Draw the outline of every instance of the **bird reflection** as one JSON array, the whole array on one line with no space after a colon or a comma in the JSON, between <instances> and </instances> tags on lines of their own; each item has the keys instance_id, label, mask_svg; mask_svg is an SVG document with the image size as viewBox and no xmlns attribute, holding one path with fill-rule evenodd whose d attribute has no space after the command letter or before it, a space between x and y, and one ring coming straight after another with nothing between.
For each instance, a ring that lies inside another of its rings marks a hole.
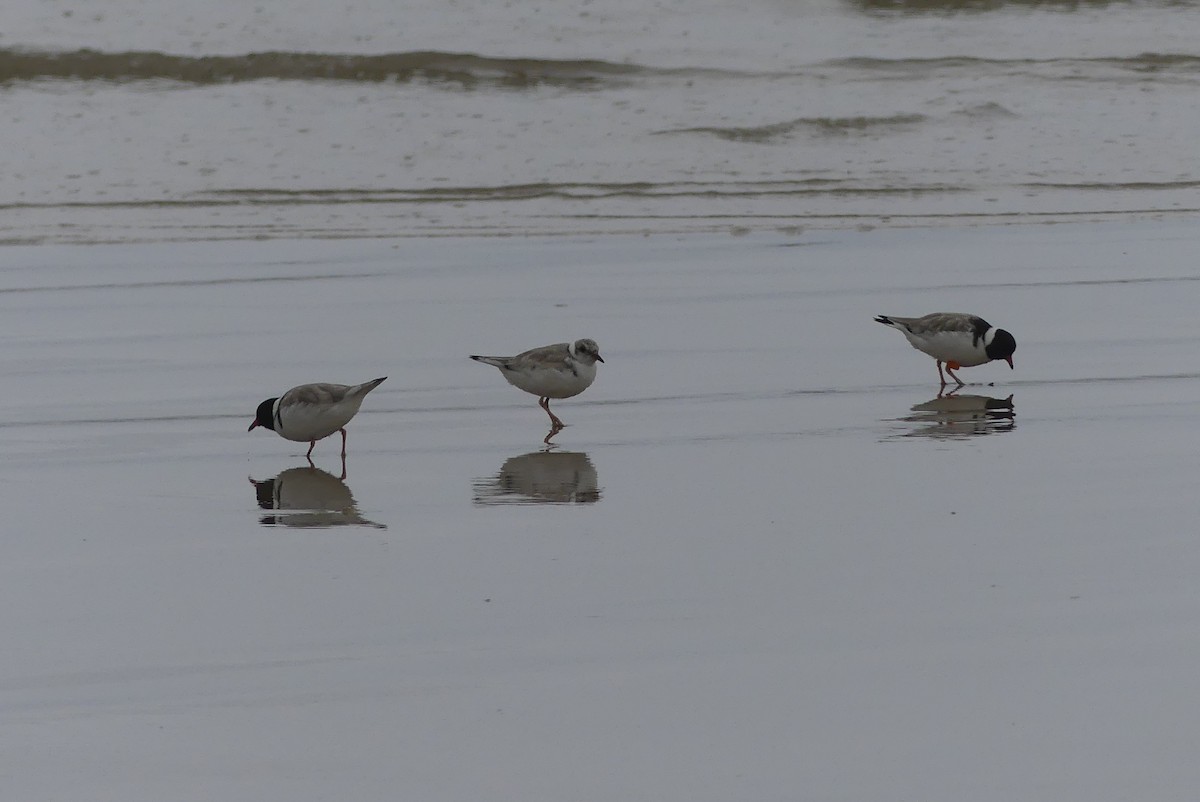
<instances>
[{"instance_id":1,"label":"bird reflection","mask_svg":"<svg viewBox=\"0 0 1200 802\"><path fill-rule=\"evenodd\" d=\"M1002 398L969 394L948 393L911 407L913 414L899 419L903 423L920 424L899 435L905 437L928 437L938 439L960 439L1012 431L1015 427L1015 410L1012 395Z\"/></svg>"},{"instance_id":2,"label":"bird reflection","mask_svg":"<svg viewBox=\"0 0 1200 802\"><path fill-rule=\"evenodd\" d=\"M261 481L250 479L256 490L259 507L272 512L259 518L263 526L283 526L309 528L321 528L354 525L383 529L387 526L361 518L349 487L344 482L345 472L339 477L317 468L310 462L309 466L286 469L273 478Z\"/></svg>"},{"instance_id":3,"label":"bird reflection","mask_svg":"<svg viewBox=\"0 0 1200 802\"><path fill-rule=\"evenodd\" d=\"M502 465L497 475L477 480L474 484L474 503L481 505L510 504L574 504L593 503L600 500L602 492L598 485L597 472L586 453L544 450L509 458Z\"/></svg>"}]
</instances>

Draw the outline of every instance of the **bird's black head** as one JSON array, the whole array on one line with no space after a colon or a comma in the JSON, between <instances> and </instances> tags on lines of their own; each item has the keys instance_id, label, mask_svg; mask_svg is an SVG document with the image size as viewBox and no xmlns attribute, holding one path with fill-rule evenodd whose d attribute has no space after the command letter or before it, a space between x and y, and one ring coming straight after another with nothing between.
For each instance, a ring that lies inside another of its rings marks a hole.
<instances>
[{"instance_id":1,"label":"bird's black head","mask_svg":"<svg viewBox=\"0 0 1200 802\"><path fill-rule=\"evenodd\" d=\"M271 430L275 429L273 412L275 403L278 398L271 398L264 401L257 407L255 420L250 425L247 431L251 431L257 426L262 426Z\"/></svg>"},{"instance_id":2,"label":"bird's black head","mask_svg":"<svg viewBox=\"0 0 1200 802\"><path fill-rule=\"evenodd\" d=\"M1012 369L1012 356L1016 348L1015 338L1008 332L1002 329L997 329L990 342L985 346L985 352L990 360L1006 360Z\"/></svg>"}]
</instances>

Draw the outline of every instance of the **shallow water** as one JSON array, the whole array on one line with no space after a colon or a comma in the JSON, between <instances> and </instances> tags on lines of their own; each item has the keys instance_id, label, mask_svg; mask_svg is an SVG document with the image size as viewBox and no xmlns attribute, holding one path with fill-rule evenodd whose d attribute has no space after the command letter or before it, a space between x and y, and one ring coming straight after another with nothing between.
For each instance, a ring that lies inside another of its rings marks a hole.
<instances>
[{"instance_id":1,"label":"shallow water","mask_svg":"<svg viewBox=\"0 0 1200 802\"><path fill-rule=\"evenodd\" d=\"M209 2L200 16L193 4L114 0L98 10L67 8L57 0L7 2L0 54L1 137L0 242L134 242L198 239L699 232L877 225L922 225L1194 215L1200 205L1193 133L1200 125L1195 97L1200 79L1200 6L1177 2L1049 2L946 0L895 2L673 0L661 3L548 0L529 7L476 0L393 2Z\"/></svg>"},{"instance_id":2,"label":"shallow water","mask_svg":"<svg viewBox=\"0 0 1200 802\"><path fill-rule=\"evenodd\" d=\"M1182 224L828 232L788 237L240 242L5 249L0 292L5 559L0 562L0 623L10 639L0 677L7 784L24 798L272 798L439 799L657 799L814 798L955 800L1189 798L1200 779L1190 748L1200 733L1188 706L1196 674L1194 493L1200 324L1194 313L1196 232ZM972 385L939 400L934 363L871 317L962 308L1015 333L1015 364L963 369ZM546 417L534 400L465 356L584 336L597 338L606 361L589 391L554 407L568 425L545 454ZM259 400L303 381L352 382L388 374L351 425L344 480L336 439L319 442L310 468L299 445L247 426Z\"/></svg>"}]
</instances>

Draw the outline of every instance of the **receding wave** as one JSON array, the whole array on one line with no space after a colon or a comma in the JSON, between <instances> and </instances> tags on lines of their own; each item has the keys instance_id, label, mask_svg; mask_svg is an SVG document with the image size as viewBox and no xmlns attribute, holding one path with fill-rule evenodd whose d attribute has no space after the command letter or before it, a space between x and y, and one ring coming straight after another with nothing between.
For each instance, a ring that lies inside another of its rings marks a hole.
<instances>
[{"instance_id":1,"label":"receding wave","mask_svg":"<svg viewBox=\"0 0 1200 802\"><path fill-rule=\"evenodd\" d=\"M1083 79L1091 77L1103 78L1105 69L1129 73L1178 73L1190 75L1200 73L1200 55L1175 53L1143 53L1132 56L1111 56L1084 58L1024 59L994 59L965 56L952 56L890 59L873 57L849 57L830 60L827 66L869 71L884 74L924 73L937 70L965 70L988 71L1036 70L1051 71L1061 67L1071 74L1056 76Z\"/></svg>"},{"instance_id":2,"label":"receding wave","mask_svg":"<svg viewBox=\"0 0 1200 802\"><path fill-rule=\"evenodd\" d=\"M1154 191L1191 190L1200 188L1200 181L1192 180L1181 180L1177 181L1155 182L1146 181L1134 182L1028 182L1021 185L1030 188L1063 189L1093 191Z\"/></svg>"},{"instance_id":3,"label":"receding wave","mask_svg":"<svg viewBox=\"0 0 1200 802\"><path fill-rule=\"evenodd\" d=\"M769 142L787 137L799 132L807 132L829 136L839 136L868 133L884 129L914 126L926 120L923 114L898 114L884 117L854 117L836 118L832 117L802 118L760 126L742 127L695 127L660 130L655 134L706 134L728 141L751 142Z\"/></svg>"},{"instance_id":4,"label":"receding wave","mask_svg":"<svg viewBox=\"0 0 1200 802\"><path fill-rule=\"evenodd\" d=\"M848 5L864 13L879 14L948 14L966 12L982 12L1009 9L1030 9L1069 12L1085 9L1094 9L1114 6L1123 7L1134 5L1169 7L1191 5L1191 0L975 0L847 0Z\"/></svg>"},{"instance_id":5,"label":"receding wave","mask_svg":"<svg viewBox=\"0 0 1200 802\"><path fill-rule=\"evenodd\" d=\"M272 79L306 81L313 80L402 83L421 80L454 83L467 87L478 85L524 88L545 85L585 88L632 77L672 71L596 60L551 60L528 58L498 58L470 54L427 51L366 55L293 52L267 52L232 55L183 56L156 52L105 52L88 49L59 52L0 48L0 83L50 79L123 82L160 80L194 84L218 84Z\"/></svg>"},{"instance_id":6,"label":"receding wave","mask_svg":"<svg viewBox=\"0 0 1200 802\"><path fill-rule=\"evenodd\" d=\"M742 182L535 183L471 187L445 187L381 190L329 189L296 190L260 189L218 190L203 194L209 201L252 204L421 203L457 203L487 201L515 201L548 198L567 200L591 200L609 198L703 198L824 195L846 196L915 195L964 191L969 188L939 183L902 185L847 181L837 179L811 178L813 179Z\"/></svg>"},{"instance_id":7,"label":"receding wave","mask_svg":"<svg viewBox=\"0 0 1200 802\"><path fill-rule=\"evenodd\" d=\"M971 187L943 183L899 184L824 178L762 181L563 183L554 182L476 186L361 189L357 188L321 188L299 189L260 188L217 189L196 193L185 199L165 200L107 200L59 202L46 204L21 202L0 203L0 211L54 208L65 209L182 209L221 206L281 206L377 204L457 204L481 202L509 202L550 198L571 201L588 201L625 198L643 199L688 198L702 199L793 196L830 196L839 197L937 194L970 191Z\"/></svg>"}]
</instances>

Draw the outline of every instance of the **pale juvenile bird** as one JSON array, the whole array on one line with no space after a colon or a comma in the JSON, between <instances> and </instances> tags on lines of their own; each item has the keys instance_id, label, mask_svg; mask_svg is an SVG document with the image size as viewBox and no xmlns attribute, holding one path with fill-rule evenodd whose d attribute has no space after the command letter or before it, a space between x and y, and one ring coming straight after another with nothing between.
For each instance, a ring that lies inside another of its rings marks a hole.
<instances>
[{"instance_id":1,"label":"pale juvenile bird","mask_svg":"<svg viewBox=\"0 0 1200 802\"><path fill-rule=\"evenodd\" d=\"M560 343L532 349L514 356L505 357L472 355L471 359L499 368L505 379L515 387L539 397L539 404L549 415L552 426L551 436L566 426L549 408L549 400L570 398L583 392L594 382L597 371L596 362L604 362L594 340L584 338L571 343Z\"/></svg>"}]
</instances>

